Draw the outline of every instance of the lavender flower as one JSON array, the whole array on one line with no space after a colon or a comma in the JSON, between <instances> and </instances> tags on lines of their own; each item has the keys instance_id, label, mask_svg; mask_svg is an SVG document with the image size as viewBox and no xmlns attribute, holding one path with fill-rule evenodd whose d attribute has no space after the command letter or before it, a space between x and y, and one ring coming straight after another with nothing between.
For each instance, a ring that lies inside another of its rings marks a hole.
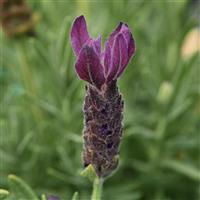
<instances>
[{"instance_id":1,"label":"lavender flower","mask_svg":"<svg viewBox=\"0 0 200 200\"><path fill-rule=\"evenodd\" d=\"M135 51L135 43L131 33L127 24L120 22L116 29L111 34L106 42L103 52L101 52L101 35L96 39L92 39L88 34L86 22L84 16L79 16L74 22L71 32L71 40L73 49L77 58L75 66L76 71L80 79L87 81L86 94L83 112L84 110L84 121L85 125L84 132L84 149L83 158L85 167L91 163L99 177L105 177L111 173L116 168L118 163L119 147L120 141L122 134L122 121L123 101L116 84L118 79L125 69Z\"/></svg>"}]
</instances>

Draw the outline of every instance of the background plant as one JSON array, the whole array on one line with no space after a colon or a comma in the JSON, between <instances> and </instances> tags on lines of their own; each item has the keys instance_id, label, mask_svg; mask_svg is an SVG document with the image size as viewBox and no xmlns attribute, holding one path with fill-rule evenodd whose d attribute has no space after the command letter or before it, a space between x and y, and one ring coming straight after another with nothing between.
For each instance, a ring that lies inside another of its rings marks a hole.
<instances>
[{"instance_id":1,"label":"background plant","mask_svg":"<svg viewBox=\"0 0 200 200\"><path fill-rule=\"evenodd\" d=\"M1 31L1 115L0 122L1 128L0 151L0 182L1 188L9 189L8 174L15 174L25 180L34 190L39 197L42 193L59 195L62 199L70 199L75 191L79 191L81 200L88 199L91 193L91 184L79 175L82 168L81 160L82 142L82 117L81 113L84 90L83 83L77 80L73 67L75 62L69 39L69 34L72 22L76 15L84 14L87 18L90 31L95 38L99 32L104 33L103 41L119 21L126 21L132 30L137 44L137 52L127 71L119 82L125 101L124 136L121 148L121 161L118 171L105 183L103 199L121 199L125 200L144 199L160 200L169 199L200 199L199 184L200 179L199 164L200 93L199 88L199 55L195 54L189 58L184 58L180 52L186 35L197 23L193 15L194 8L191 1L168 2L160 1L110 1L106 3L102 1L95 2L85 1L29 1L29 5L40 15L40 20L36 28L37 36L33 38L25 38L7 39Z\"/></svg>"}]
</instances>

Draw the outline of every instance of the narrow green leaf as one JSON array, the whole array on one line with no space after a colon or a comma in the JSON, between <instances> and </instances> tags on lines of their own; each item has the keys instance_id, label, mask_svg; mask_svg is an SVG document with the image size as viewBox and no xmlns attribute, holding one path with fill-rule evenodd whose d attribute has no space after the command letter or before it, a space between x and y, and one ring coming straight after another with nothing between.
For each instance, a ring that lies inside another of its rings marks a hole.
<instances>
[{"instance_id":1,"label":"narrow green leaf","mask_svg":"<svg viewBox=\"0 0 200 200\"><path fill-rule=\"evenodd\" d=\"M72 200L79 200L79 196L78 192L75 192L72 197Z\"/></svg>"},{"instance_id":2,"label":"narrow green leaf","mask_svg":"<svg viewBox=\"0 0 200 200\"><path fill-rule=\"evenodd\" d=\"M8 193L10 192L4 189L0 189L0 200L2 200L8 197L10 193Z\"/></svg>"},{"instance_id":3,"label":"narrow green leaf","mask_svg":"<svg viewBox=\"0 0 200 200\"><path fill-rule=\"evenodd\" d=\"M185 100L184 102L173 109L169 116L169 120L172 121L176 119L176 118L180 116L192 105L192 100L190 99Z\"/></svg>"},{"instance_id":4,"label":"narrow green leaf","mask_svg":"<svg viewBox=\"0 0 200 200\"><path fill-rule=\"evenodd\" d=\"M67 15L63 21L63 25L62 23L61 28L58 39L56 46L57 58L57 63L59 66L62 62L65 50L66 45L69 40L69 29L71 25L70 17L68 16Z\"/></svg>"},{"instance_id":5,"label":"narrow green leaf","mask_svg":"<svg viewBox=\"0 0 200 200\"><path fill-rule=\"evenodd\" d=\"M11 174L11 175L8 176L8 178L11 190L16 196L19 199L28 200L26 199L31 200L38 200L37 196L36 195L30 187L30 186L26 185L28 184L20 178L16 176Z\"/></svg>"},{"instance_id":6,"label":"narrow green leaf","mask_svg":"<svg viewBox=\"0 0 200 200\"><path fill-rule=\"evenodd\" d=\"M161 164L165 167L171 169L184 175L196 181L200 181L200 170L199 170L192 166L187 165L177 161L173 160L166 160Z\"/></svg>"},{"instance_id":7,"label":"narrow green leaf","mask_svg":"<svg viewBox=\"0 0 200 200\"><path fill-rule=\"evenodd\" d=\"M30 46L32 46L32 49L33 47L35 51L38 59L36 60L38 61L45 66L52 67L51 59L49 57L48 50L46 50L44 46L39 42L36 40L32 40Z\"/></svg>"},{"instance_id":8,"label":"narrow green leaf","mask_svg":"<svg viewBox=\"0 0 200 200\"><path fill-rule=\"evenodd\" d=\"M22 139L18 146L17 151L20 153L22 153L30 142L31 142L31 140L33 137L34 132L30 131L32 132L28 132L24 137L23 139L22 137Z\"/></svg>"},{"instance_id":9,"label":"narrow green leaf","mask_svg":"<svg viewBox=\"0 0 200 200\"><path fill-rule=\"evenodd\" d=\"M47 195L43 194L42 193L41 200L47 200L46 196Z\"/></svg>"},{"instance_id":10,"label":"narrow green leaf","mask_svg":"<svg viewBox=\"0 0 200 200\"><path fill-rule=\"evenodd\" d=\"M83 177L87 177L89 180L93 182L97 177L96 173L93 166L92 165L92 164L88 165L81 173L81 174Z\"/></svg>"}]
</instances>

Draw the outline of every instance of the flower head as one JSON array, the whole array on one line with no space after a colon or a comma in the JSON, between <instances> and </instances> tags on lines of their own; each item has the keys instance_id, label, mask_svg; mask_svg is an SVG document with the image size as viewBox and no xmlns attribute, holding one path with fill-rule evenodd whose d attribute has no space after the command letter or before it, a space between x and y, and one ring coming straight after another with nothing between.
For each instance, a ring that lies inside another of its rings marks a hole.
<instances>
[{"instance_id":1,"label":"flower head","mask_svg":"<svg viewBox=\"0 0 200 200\"><path fill-rule=\"evenodd\" d=\"M76 71L79 77L100 89L103 84L111 82L112 80L116 80L123 72L135 51L135 43L131 33L127 24L120 22L116 29L111 33L108 39L105 44L106 45L102 53L101 48L101 35L96 39L91 38L88 32L86 22L84 16L80 16L75 19L71 32L71 40L73 49L77 58L77 61L75 65Z\"/></svg>"}]
</instances>

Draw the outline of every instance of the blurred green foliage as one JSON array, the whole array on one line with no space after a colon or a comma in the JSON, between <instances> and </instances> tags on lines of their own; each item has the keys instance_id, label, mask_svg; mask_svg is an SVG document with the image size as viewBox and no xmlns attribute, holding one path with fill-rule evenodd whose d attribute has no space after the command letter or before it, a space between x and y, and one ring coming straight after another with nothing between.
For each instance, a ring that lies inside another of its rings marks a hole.
<instances>
[{"instance_id":1,"label":"blurred green foliage","mask_svg":"<svg viewBox=\"0 0 200 200\"><path fill-rule=\"evenodd\" d=\"M91 192L91 183L81 176L82 164L81 160L83 119L81 110L84 96L84 83L77 78L74 69L75 58L70 45L69 34L72 22L77 15L84 14L87 19L89 30L95 38L101 32L104 41L119 21L127 22L132 30L137 46L137 52L119 82L120 88L125 100L124 125L124 133L121 148L120 165L116 173L106 181L104 188L103 199L130 200L142 199L149 200L193 200L200 199L200 163L199 158L200 100L199 55L197 54L188 59L182 59L181 48L185 36L196 24L195 19L191 17L194 9L190 1L135 1L131 0L117 1L50 1L43 0L39 1L29 1L30 7L41 16L36 29L36 38L23 37L14 39L8 38L1 32L1 69L0 73L1 91L1 107L0 124L1 128L0 149L0 182L1 188L9 189L7 178L8 174L15 174L25 180L36 192L39 197L43 193L57 195L67 200L71 198L74 192L78 191L82 200L89 199Z\"/></svg>"}]
</instances>

